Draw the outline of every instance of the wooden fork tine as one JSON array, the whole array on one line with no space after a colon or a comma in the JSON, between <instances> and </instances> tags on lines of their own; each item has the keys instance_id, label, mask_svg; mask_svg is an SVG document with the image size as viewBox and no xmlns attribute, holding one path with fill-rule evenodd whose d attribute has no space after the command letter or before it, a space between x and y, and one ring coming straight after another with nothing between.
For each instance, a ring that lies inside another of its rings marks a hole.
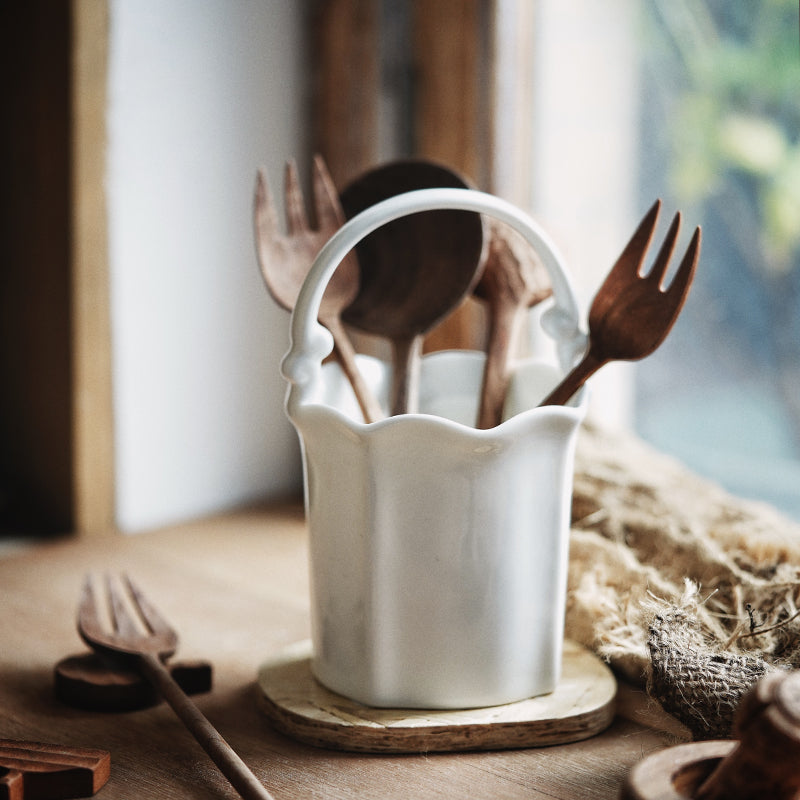
<instances>
[{"instance_id":1,"label":"wooden fork tine","mask_svg":"<svg viewBox=\"0 0 800 800\"><path fill-rule=\"evenodd\" d=\"M124 636L139 635L140 631L137 627L113 578L107 575L106 578L106 587L109 599L111 610L112 623L116 632Z\"/></svg>"},{"instance_id":2,"label":"wooden fork tine","mask_svg":"<svg viewBox=\"0 0 800 800\"><path fill-rule=\"evenodd\" d=\"M681 213L677 211L659 250L658 254L646 278L647 279L663 290L666 273L672 256L679 232L681 221Z\"/></svg>"},{"instance_id":3,"label":"wooden fork tine","mask_svg":"<svg viewBox=\"0 0 800 800\"><path fill-rule=\"evenodd\" d=\"M695 230L689 245L676 273L666 293L677 307L681 305L687 294L694 276L695 269L699 258L701 242L701 229L699 225Z\"/></svg>"},{"instance_id":4,"label":"wooden fork tine","mask_svg":"<svg viewBox=\"0 0 800 800\"><path fill-rule=\"evenodd\" d=\"M151 632L155 634L168 634L172 633L172 628L154 607L149 602L141 591L127 575L123 575L123 579L132 598L143 620Z\"/></svg>"},{"instance_id":5,"label":"wooden fork tine","mask_svg":"<svg viewBox=\"0 0 800 800\"><path fill-rule=\"evenodd\" d=\"M607 276L590 309L590 322L593 317L599 318L605 315L614 301L613 297L621 292L624 287L640 277L645 255L652 239L655 229L662 201L658 198L643 218L619 257Z\"/></svg>"},{"instance_id":6,"label":"wooden fork tine","mask_svg":"<svg viewBox=\"0 0 800 800\"><path fill-rule=\"evenodd\" d=\"M79 627L86 630L89 633L101 630L101 624L98 615L91 575L87 575L83 585L78 608L78 613Z\"/></svg>"},{"instance_id":7,"label":"wooden fork tine","mask_svg":"<svg viewBox=\"0 0 800 800\"><path fill-rule=\"evenodd\" d=\"M641 269L655 230L661 206L661 200L657 199L640 222L638 226L609 275L611 277L618 273L620 278L625 281L630 280L634 275L631 270L637 275L641 275Z\"/></svg>"},{"instance_id":8,"label":"wooden fork tine","mask_svg":"<svg viewBox=\"0 0 800 800\"><path fill-rule=\"evenodd\" d=\"M317 230L321 232L332 232L341 227L345 220L337 192L332 179L323 158L319 155L315 155L313 162L313 186L314 208L316 216Z\"/></svg>"},{"instance_id":9,"label":"wooden fork tine","mask_svg":"<svg viewBox=\"0 0 800 800\"><path fill-rule=\"evenodd\" d=\"M270 243L280 236L277 211L269 187L269 183L263 170L259 169L257 173L253 207L256 236L260 258L266 253Z\"/></svg>"},{"instance_id":10,"label":"wooden fork tine","mask_svg":"<svg viewBox=\"0 0 800 800\"><path fill-rule=\"evenodd\" d=\"M305 232L309 230L309 225L296 165L293 159L286 162L284 188L287 223L287 231L290 236L296 234Z\"/></svg>"}]
</instances>

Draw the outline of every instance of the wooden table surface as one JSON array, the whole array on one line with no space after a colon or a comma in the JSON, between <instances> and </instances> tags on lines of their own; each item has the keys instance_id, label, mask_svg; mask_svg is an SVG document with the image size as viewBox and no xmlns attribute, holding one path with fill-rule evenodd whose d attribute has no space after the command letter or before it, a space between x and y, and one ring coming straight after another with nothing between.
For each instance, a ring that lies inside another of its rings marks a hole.
<instances>
[{"instance_id":1,"label":"wooden table surface","mask_svg":"<svg viewBox=\"0 0 800 800\"><path fill-rule=\"evenodd\" d=\"M500 800L507 798L616 798L628 769L646 754L676 742L676 727L637 690L621 685L615 722L605 733L576 744L514 751L382 756L337 752L300 744L273 731L259 706L255 677L259 666L284 647L309 636L307 537L301 508L294 506L244 512L185 524L163 531L40 544L0 560L0 737L105 749L111 753L111 778L97 798L233 798L237 796L166 704L128 713L103 713L77 710L61 704L53 694L53 667L61 658L86 650L75 628L75 612L85 572L127 571L179 632L181 642L176 658L211 660L215 672L212 692L195 697L196 703L276 798L464 798Z\"/></svg>"}]
</instances>

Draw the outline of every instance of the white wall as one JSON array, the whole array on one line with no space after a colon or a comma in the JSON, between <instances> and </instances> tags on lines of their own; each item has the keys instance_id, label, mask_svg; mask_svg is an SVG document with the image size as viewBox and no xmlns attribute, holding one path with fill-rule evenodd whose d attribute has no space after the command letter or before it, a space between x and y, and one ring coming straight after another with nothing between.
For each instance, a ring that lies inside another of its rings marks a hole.
<instances>
[{"instance_id":1,"label":"white wall","mask_svg":"<svg viewBox=\"0 0 800 800\"><path fill-rule=\"evenodd\" d=\"M303 153L304 59L301 34L303 4L278 0L111 0L107 175L110 253L117 500L118 525L125 531L137 531L300 490L300 464L296 435L283 414L284 382L279 373L279 362L288 345L288 315L274 305L263 286L255 260L251 219L251 202L256 168L265 165L273 185L279 190L284 160Z\"/></svg>"}]
</instances>

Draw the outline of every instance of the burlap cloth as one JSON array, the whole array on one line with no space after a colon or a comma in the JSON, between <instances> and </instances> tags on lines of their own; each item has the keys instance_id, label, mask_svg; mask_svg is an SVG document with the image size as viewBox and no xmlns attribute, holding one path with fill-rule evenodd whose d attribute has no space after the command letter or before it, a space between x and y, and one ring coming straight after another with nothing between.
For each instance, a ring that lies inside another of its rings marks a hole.
<instances>
[{"instance_id":1,"label":"burlap cloth","mask_svg":"<svg viewBox=\"0 0 800 800\"><path fill-rule=\"evenodd\" d=\"M624 679L645 686L652 697L688 728L695 739L729 738L733 714L741 695L769 670L800 668L800 527L768 506L738 499L632 436L606 432L588 423L581 431L576 455L566 635L594 650Z\"/></svg>"}]
</instances>

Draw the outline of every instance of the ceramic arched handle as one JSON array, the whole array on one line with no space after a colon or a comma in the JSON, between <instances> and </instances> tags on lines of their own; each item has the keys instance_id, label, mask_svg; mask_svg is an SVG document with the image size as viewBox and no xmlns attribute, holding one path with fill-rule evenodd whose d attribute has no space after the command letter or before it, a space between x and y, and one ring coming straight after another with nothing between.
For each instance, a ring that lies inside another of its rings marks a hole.
<instances>
[{"instance_id":1,"label":"ceramic arched handle","mask_svg":"<svg viewBox=\"0 0 800 800\"><path fill-rule=\"evenodd\" d=\"M336 268L350 250L371 232L392 220L418 212L447 209L472 211L485 214L508 224L522 235L535 249L547 270L553 286L554 305L542 316L542 327L555 341L561 366L566 372L585 350L586 339L579 322L579 309L575 293L556 247L533 219L514 205L491 194L465 189L442 188L417 190L396 196L371 206L347 222L328 241L318 255L305 281L293 310L291 324L291 346L282 364L283 375L291 384L287 405L290 415L317 383L323 359L332 351L331 335L317 321L321 300L326 287Z\"/></svg>"}]
</instances>

